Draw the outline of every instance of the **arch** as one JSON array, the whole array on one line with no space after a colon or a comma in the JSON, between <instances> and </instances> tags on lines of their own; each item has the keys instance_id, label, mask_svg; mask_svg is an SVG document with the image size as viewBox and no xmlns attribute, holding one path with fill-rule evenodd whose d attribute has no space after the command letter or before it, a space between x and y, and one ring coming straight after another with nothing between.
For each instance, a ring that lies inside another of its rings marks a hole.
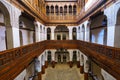
<instances>
[{"instance_id":1,"label":"arch","mask_svg":"<svg viewBox=\"0 0 120 80\"><path fill-rule=\"evenodd\" d=\"M69 34L69 30L67 26L63 25L58 25L55 29L55 39L58 40L68 40Z\"/></svg>"},{"instance_id":2,"label":"arch","mask_svg":"<svg viewBox=\"0 0 120 80\"><path fill-rule=\"evenodd\" d=\"M36 41L35 38L36 40L35 33L35 26L38 26L33 22L35 22L34 17L31 16L24 12L19 16L19 28L22 32L22 37L20 34L20 36L23 40L21 44L22 45L30 44ZM23 36L23 34L24 34L24 35Z\"/></svg>"},{"instance_id":3,"label":"arch","mask_svg":"<svg viewBox=\"0 0 120 80\"><path fill-rule=\"evenodd\" d=\"M80 62L83 67L84 64L84 55L81 55L81 59Z\"/></svg>"},{"instance_id":4,"label":"arch","mask_svg":"<svg viewBox=\"0 0 120 80\"><path fill-rule=\"evenodd\" d=\"M51 40L51 28L47 28L47 40Z\"/></svg>"},{"instance_id":5,"label":"arch","mask_svg":"<svg viewBox=\"0 0 120 80\"><path fill-rule=\"evenodd\" d=\"M51 13L54 14L54 6L52 4L51 9Z\"/></svg>"},{"instance_id":6,"label":"arch","mask_svg":"<svg viewBox=\"0 0 120 80\"><path fill-rule=\"evenodd\" d=\"M43 27L43 31L45 34L45 27Z\"/></svg>"},{"instance_id":7,"label":"arch","mask_svg":"<svg viewBox=\"0 0 120 80\"><path fill-rule=\"evenodd\" d=\"M60 7L60 14L63 15L63 7Z\"/></svg>"},{"instance_id":8,"label":"arch","mask_svg":"<svg viewBox=\"0 0 120 80\"><path fill-rule=\"evenodd\" d=\"M2 24L3 26L4 24L4 16L2 12L0 10L0 21Z\"/></svg>"},{"instance_id":9,"label":"arch","mask_svg":"<svg viewBox=\"0 0 120 80\"><path fill-rule=\"evenodd\" d=\"M40 25L40 32L42 32L42 25Z\"/></svg>"},{"instance_id":10,"label":"arch","mask_svg":"<svg viewBox=\"0 0 120 80\"><path fill-rule=\"evenodd\" d=\"M48 27L47 29L47 33L51 33L51 28Z\"/></svg>"},{"instance_id":11,"label":"arch","mask_svg":"<svg viewBox=\"0 0 120 80\"><path fill-rule=\"evenodd\" d=\"M67 5L65 5L64 8L64 15L68 14L67 13Z\"/></svg>"},{"instance_id":12,"label":"arch","mask_svg":"<svg viewBox=\"0 0 120 80\"><path fill-rule=\"evenodd\" d=\"M72 7L73 6L69 5L69 14L72 14Z\"/></svg>"},{"instance_id":13,"label":"arch","mask_svg":"<svg viewBox=\"0 0 120 80\"><path fill-rule=\"evenodd\" d=\"M94 43L103 44L105 44L106 46L107 42L107 18L104 14L103 12L99 12L98 14L94 15L91 17L90 26L90 41ZM114 32L119 33L117 31ZM118 31L120 30L118 29L117 29ZM120 37L120 36L116 36L119 37ZM114 38L117 39L119 38ZM118 43L117 42L117 44L118 44Z\"/></svg>"},{"instance_id":14,"label":"arch","mask_svg":"<svg viewBox=\"0 0 120 80\"><path fill-rule=\"evenodd\" d=\"M78 32L80 33L80 25L78 28Z\"/></svg>"},{"instance_id":15,"label":"arch","mask_svg":"<svg viewBox=\"0 0 120 80\"><path fill-rule=\"evenodd\" d=\"M48 4L46 7L46 14L49 15L50 11Z\"/></svg>"},{"instance_id":16,"label":"arch","mask_svg":"<svg viewBox=\"0 0 120 80\"><path fill-rule=\"evenodd\" d=\"M102 24L102 26L106 26L107 28L107 16L105 15L103 15Z\"/></svg>"},{"instance_id":17,"label":"arch","mask_svg":"<svg viewBox=\"0 0 120 80\"><path fill-rule=\"evenodd\" d=\"M75 4L73 7L73 14L76 15L77 8Z\"/></svg>"},{"instance_id":18,"label":"arch","mask_svg":"<svg viewBox=\"0 0 120 80\"><path fill-rule=\"evenodd\" d=\"M77 31L75 30L77 30L75 26L72 30L73 41L74 40L78 39L77 38Z\"/></svg>"},{"instance_id":19,"label":"arch","mask_svg":"<svg viewBox=\"0 0 120 80\"><path fill-rule=\"evenodd\" d=\"M88 60L86 60L85 65L85 71L88 73L90 69L90 61Z\"/></svg>"},{"instance_id":20,"label":"arch","mask_svg":"<svg viewBox=\"0 0 120 80\"><path fill-rule=\"evenodd\" d=\"M3 14L4 16L4 22L6 27L11 27L10 20L10 14L6 6L0 1L0 10Z\"/></svg>"},{"instance_id":21,"label":"arch","mask_svg":"<svg viewBox=\"0 0 120 80\"><path fill-rule=\"evenodd\" d=\"M19 30L20 38L20 46L24 45L23 44L23 35L21 30Z\"/></svg>"},{"instance_id":22,"label":"arch","mask_svg":"<svg viewBox=\"0 0 120 80\"><path fill-rule=\"evenodd\" d=\"M55 12L57 16L59 12L58 5L55 6Z\"/></svg>"},{"instance_id":23,"label":"arch","mask_svg":"<svg viewBox=\"0 0 120 80\"><path fill-rule=\"evenodd\" d=\"M69 30L67 26L63 25L58 25L57 27L56 25L55 32L68 32Z\"/></svg>"},{"instance_id":24,"label":"arch","mask_svg":"<svg viewBox=\"0 0 120 80\"><path fill-rule=\"evenodd\" d=\"M52 60L51 51L48 51L48 56L47 57L48 63L51 63Z\"/></svg>"},{"instance_id":25,"label":"arch","mask_svg":"<svg viewBox=\"0 0 120 80\"><path fill-rule=\"evenodd\" d=\"M77 51L73 51L73 62L76 63L77 61Z\"/></svg>"},{"instance_id":26,"label":"arch","mask_svg":"<svg viewBox=\"0 0 120 80\"><path fill-rule=\"evenodd\" d=\"M120 25L120 8L117 13L117 17L116 24L119 25Z\"/></svg>"},{"instance_id":27,"label":"arch","mask_svg":"<svg viewBox=\"0 0 120 80\"><path fill-rule=\"evenodd\" d=\"M44 64L44 56L42 54L41 59L41 66L45 65Z\"/></svg>"},{"instance_id":28,"label":"arch","mask_svg":"<svg viewBox=\"0 0 120 80\"><path fill-rule=\"evenodd\" d=\"M89 32L90 30L90 23L88 21L87 26L87 27L86 31Z\"/></svg>"},{"instance_id":29,"label":"arch","mask_svg":"<svg viewBox=\"0 0 120 80\"><path fill-rule=\"evenodd\" d=\"M0 38L2 39L0 41L2 41L0 42L1 43L0 46L3 46L0 48L0 51L5 50L10 48L13 47L12 45L6 44L11 41L10 40L8 40L10 37L9 36L10 36L10 32L9 31L10 29L8 30L8 28L10 28L11 27L11 23L10 23L10 14L6 6L2 1L0 1L0 17L1 17L0 23L1 22L1 25L0 25ZM10 43L12 44L13 42ZM12 31L12 28L11 31ZM11 38L12 39L12 38ZM12 40L11 40L12 41Z\"/></svg>"},{"instance_id":30,"label":"arch","mask_svg":"<svg viewBox=\"0 0 120 80\"><path fill-rule=\"evenodd\" d=\"M82 34L82 40L85 40L85 27L83 23L82 28L82 32L81 30Z\"/></svg>"}]
</instances>

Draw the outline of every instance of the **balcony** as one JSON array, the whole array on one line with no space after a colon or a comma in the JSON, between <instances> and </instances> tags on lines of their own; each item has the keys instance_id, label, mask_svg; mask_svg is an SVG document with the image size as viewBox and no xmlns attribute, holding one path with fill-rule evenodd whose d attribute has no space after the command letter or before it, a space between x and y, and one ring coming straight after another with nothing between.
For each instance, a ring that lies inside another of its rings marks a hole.
<instances>
[{"instance_id":1,"label":"balcony","mask_svg":"<svg viewBox=\"0 0 120 80\"><path fill-rule=\"evenodd\" d=\"M113 1L114 3L114 0L110 0L106 2L103 0L99 0L94 4L93 5L95 6L91 6L86 12L84 9L84 8L80 10L76 10L76 15L72 14L72 15L67 14L68 10L67 12L66 11L62 10L62 12L58 11L59 13L61 14L58 15L55 14L57 11L51 12L49 10L48 12L53 14L48 15L50 16L46 15L45 3L43 4L39 3L39 5L35 4L37 3L32 3L26 0L22 0L20 1L12 0L14 1L10 1L13 2L15 4L16 4L20 7L21 7L22 10L28 13L36 18L36 19L44 21L42 22L48 24L53 24L64 23L62 24L67 23L65 24L69 23L68 24L72 23L73 24L77 24L80 20L82 23L82 19L83 20L86 18L88 18L94 14L98 11L102 11L100 10L104 9L105 6L109 6ZM63 15L64 13L64 12L66 13L66 14L67 15ZM73 9L70 13L74 11ZM62 15L61 12L62 13L63 13Z\"/></svg>"},{"instance_id":2,"label":"balcony","mask_svg":"<svg viewBox=\"0 0 120 80\"><path fill-rule=\"evenodd\" d=\"M32 44L25 46L20 47L8 50L0 52L0 79L6 80L11 79L13 80L21 71L25 69L34 58L39 56L44 50L49 49L57 49L61 48L70 49L78 49L82 52L87 56L97 63L100 67L104 69L112 75L118 80L120 80L120 49L118 48L111 47L97 44L82 41L74 40L67 40L59 41L55 40L51 40L49 41L45 41Z\"/></svg>"},{"instance_id":3,"label":"balcony","mask_svg":"<svg viewBox=\"0 0 120 80\"><path fill-rule=\"evenodd\" d=\"M76 23L77 17L76 15L69 15L65 14L67 15L51 15L47 16L48 18L48 23Z\"/></svg>"}]
</instances>

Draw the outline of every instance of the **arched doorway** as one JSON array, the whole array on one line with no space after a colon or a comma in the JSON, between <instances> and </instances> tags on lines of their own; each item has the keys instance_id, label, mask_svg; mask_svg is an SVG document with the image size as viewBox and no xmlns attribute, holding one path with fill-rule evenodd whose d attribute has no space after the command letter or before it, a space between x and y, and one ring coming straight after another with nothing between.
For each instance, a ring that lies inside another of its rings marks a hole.
<instances>
[{"instance_id":1,"label":"arched doorway","mask_svg":"<svg viewBox=\"0 0 120 80\"><path fill-rule=\"evenodd\" d=\"M55 12L57 16L59 13L58 5L55 6Z\"/></svg>"},{"instance_id":2,"label":"arched doorway","mask_svg":"<svg viewBox=\"0 0 120 80\"><path fill-rule=\"evenodd\" d=\"M114 45L115 47L119 47L120 49L120 8L117 13L117 14L116 18L117 16L116 21L115 31L114 38Z\"/></svg>"},{"instance_id":3,"label":"arched doorway","mask_svg":"<svg viewBox=\"0 0 120 80\"><path fill-rule=\"evenodd\" d=\"M107 43L107 18L104 14L103 12L100 12L91 17L90 31L90 41L94 43L102 44L106 45Z\"/></svg>"},{"instance_id":4,"label":"arched doorway","mask_svg":"<svg viewBox=\"0 0 120 80\"><path fill-rule=\"evenodd\" d=\"M49 28L47 28L47 40L51 40L51 29Z\"/></svg>"},{"instance_id":5,"label":"arched doorway","mask_svg":"<svg viewBox=\"0 0 120 80\"><path fill-rule=\"evenodd\" d=\"M67 5L65 5L64 8L64 15L68 14L67 13Z\"/></svg>"},{"instance_id":6,"label":"arched doorway","mask_svg":"<svg viewBox=\"0 0 120 80\"><path fill-rule=\"evenodd\" d=\"M46 7L46 14L49 15L50 11L50 9L48 5Z\"/></svg>"},{"instance_id":7,"label":"arched doorway","mask_svg":"<svg viewBox=\"0 0 120 80\"><path fill-rule=\"evenodd\" d=\"M65 49L57 49L56 53L55 51L56 58L56 62L59 63L64 63L68 62L69 58L69 52Z\"/></svg>"},{"instance_id":8,"label":"arched doorway","mask_svg":"<svg viewBox=\"0 0 120 80\"><path fill-rule=\"evenodd\" d=\"M19 18L19 24L20 36L20 40L23 40L19 42L23 42L21 44L21 46L24 45L30 44L34 42L35 42L35 27L34 23L35 19L33 17L26 13L22 13L20 17ZM24 34L24 35L23 36L23 34Z\"/></svg>"},{"instance_id":9,"label":"arched doorway","mask_svg":"<svg viewBox=\"0 0 120 80\"><path fill-rule=\"evenodd\" d=\"M52 59L51 55L51 51L48 51L48 55L47 58L49 65L51 63Z\"/></svg>"},{"instance_id":10,"label":"arched doorway","mask_svg":"<svg viewBox=\"0 0 120 80\"><path fill-rule=\"evenodd\" d=\"M77 61L77 51L73 51L73 63L76 63Z\"/></svg>"},{"instance_id":11,"label":"arched doorway","mask_svg":"<svg viewBox=\"0 0 120 80\"><path fill-rule=\"evenodd\" d=\"M63 15L63 7L60 7L60 15Z\"/></svg>"},{"instance_id":12,"label":"arched doorway","mask_svg":"<svg viewBox=\"0 0 120 80\"><path fill-rule=\"evenodd\" d=\"M55 30L55 40L68 40L69 38L69 31L67 27L68 26L62 25L58 25Z\"/></svg>"},{"instance_id":13,"label":"arched doorway","mask_svg":"<svg viewBox=\"0 0 120 80\"><path fill-rule=\"evenodd\" d=\"M4 4L3 5L2 1L0 1L0 47L1 45L0 50L1 51L14 47L12 46L13 44L12 40L13 41L11 37L8 36L12 35L10 32L11 25L10 22L10 15L8 10ZM6 44L9 42L10 42L10 44ZM11 28L11 30L12 30L12 29ZM10 40L10 38L11 38L11 39ZM11 44L12 44L12 45L11 46Z\"/></svg>"},{"instance_id":14,"label":"arched doorway","mask_svg":"<svg viewBox=\"0 0 120 80\"><path fill-rule=\"evenodd\" d=\"M54 6L52 4L51 9L51 14L54 14Z\"/></svg>"},{"instance_id":15,"label":"arched doorway","mask_svg":"<svg viewBox=\"0 0 120 80\"><path fill-rule=\"evenodd\" d=\"M73 39L74 40L78 39L77 38L77 34L75 26L72 31Z\"/></svg>"},{"instance_id":16,"label":"arched doorway","mask_svg":"<svg viewBox=\"0 0 120 80\"><path fill-rule=\"evenodd\" d=\"M76 5L74 5L73 8L73 15L76 15L77 9L76 10Z\"/></svg>"},{"instance_id":17,"label":"arched doorway","mask_svg":"<svg viewBox=\"0 0 120 80\"><path fill-rule=\"evenodd\" d=\"M85 27L83 23L82 28L82 32L81 30L82 37L83 42L85 39Z\"/></svg>"},{"instance_id":18,"label":"arched doorway","mask_svg":"<svg viewBox=\"0 0 120 80\"><path fill-rule=\"evenodd\" d=\"M72 15L72 7L73 6L69 5L69 14Z\"/></svg>"}]
</instances>

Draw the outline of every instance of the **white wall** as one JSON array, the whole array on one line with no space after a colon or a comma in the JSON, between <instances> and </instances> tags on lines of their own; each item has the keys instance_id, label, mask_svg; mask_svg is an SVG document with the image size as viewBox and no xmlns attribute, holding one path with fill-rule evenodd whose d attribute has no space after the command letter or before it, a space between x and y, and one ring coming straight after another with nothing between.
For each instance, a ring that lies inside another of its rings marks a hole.
<instances>
[{"instance_id":1,"label":"white wall","mask_svg":"<svg viewBox=\"0 0 120 80\"><path fill-rule=\"evenodd\" d=\"M33 43L33 31L23 30L21 30L22 33L23 45L25 45Z\"/></svg>"},{"instance_id":2,"label":"white wall","mask_svg":"<svg viewBox=\"0 0 120 80\"><path fill-rule=\"evenodd\" d=\"M88 1L85 6L85 11L86 11L97 1L99 0L88 0Z\"/></svg>"},{"instance_id":3,"label":"white wall","mask_svg":"<svg viewBox=\"0 0 120 80\"><path fill-rule=\"evenodd\" d=\"M0 51L6 50L6 45L5 34L6 28L4 26L0 26Z\"/></svg>"},{"instance_id":4,"label":"white wall","mask_svg":"<svg viewBox=\"0 0 120 80\"><path fill-rule=\"evenodd\" d=\"M103 44L104 40L104 28L100 28L100 29L91 30L91 36L92 34L91 41L93 43Z\"/></svg>"},{"instance_id":5,"label":"white wall","mask_svg":"<svg viewBox=\"0 0 120 80\"><path fill-rule=\"evenodd\" d=\"M26 73L26 69L22 71L14 80L24 80Z\"/></svg>"}]
</instances>

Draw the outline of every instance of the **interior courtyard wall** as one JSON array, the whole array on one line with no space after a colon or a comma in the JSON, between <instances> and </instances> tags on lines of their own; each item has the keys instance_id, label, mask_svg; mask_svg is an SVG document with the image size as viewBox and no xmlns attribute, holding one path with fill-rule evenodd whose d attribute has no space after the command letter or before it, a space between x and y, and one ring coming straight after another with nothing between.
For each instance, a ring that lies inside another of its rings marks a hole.
<instances>
[{"instance_id":1,"label":"interior courtyard wall","mask_svg":"<svg viewBox=\"0 0 120 80\"><path fill-rule=\"evenodd\" d=\"M119 47L120 46L119 43L120 45L119 38L119 29L120 31L119 27L116 26L117 20L117 14L120 8L120 0L119 0L113 4L105 9L104 12L104 13L107 17L109 19L107 19L108 21L107 25L108 23L107 30L107 35L108 33L107 38L107 45L110 46ZM102 72L101 72L105 80L116 80L113 76L108 73L103 69L102 68Z\"/></svg>"},{"instance_id":2,"label":"interior courtyard wall","mask_svg":"<svg viewBox=\"0 0 120 80\"><path fill-rule=\"evenodd\" d=\"M5 25L6 29L7 42L8 46L7 44L8 49L10 49L14 47L15 49L15 47L19 47L20 46L19 33L19 17L21 13L21 11L17 8L11 4L4 0L1 0L0 2L5 6L8 11L8 15L5 15L5 17L7 16L9 17L5 18ZM9 21L6 21L7 20Z\"/></svg>"}]
</instances>

